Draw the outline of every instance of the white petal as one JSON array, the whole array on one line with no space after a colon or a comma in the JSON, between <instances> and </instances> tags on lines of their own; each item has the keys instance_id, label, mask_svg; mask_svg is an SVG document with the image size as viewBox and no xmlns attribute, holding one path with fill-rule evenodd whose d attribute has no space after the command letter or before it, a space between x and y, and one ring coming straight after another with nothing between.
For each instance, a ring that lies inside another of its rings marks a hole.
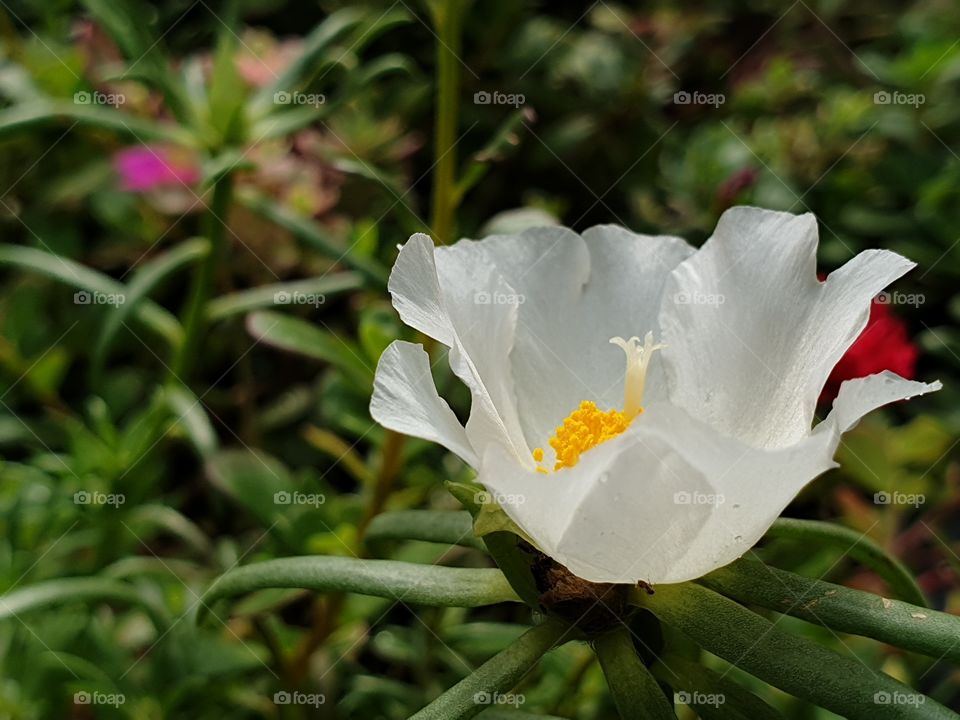
<instances>
[{"instance_id":1,"label":"white petal","mask_svg":"<svg viewBox=\"0 0 960 720\"><path fill-rule=\"evenodd\" d=\"M843 432L865 413L885 403L938 389L940 383L914 383L886 373L843 384L833 412L813 433L790 447L761 450L725 434L667 403L651 405L624 434L585 453L577 466L547 475L530 472L505 455L488 454L483 460L478 480L497 495L506 512L545 552L582 578L597 582L633 583L640 579L652 584L682 582L700 577L738 558L753 547L802 488L821 473L837 465L832 459Z\"/></svg>"},{"instance_id":2,"label":"white petal","mask_svg":"<svg viewBox=\"0 0 960 720\"><path fill-rule=\"evenodd\" d=\"M453 272L438 273L439 252L436 257L433 244L427 235L414 234L401 250L388 282L394 305L404 322L450 347L449 358L452 370L470 388L472 397L471 415L465 427L472 446L479 454L488 443L503 443L520 457L530 456L518 420L509 361L516 320L516 305L479 302L476 293L510 292L500 276L489 263L474 265L470 270L475 287Z\"/></svg>"},{"instance_id":3,"label":"white petal","mask_svg":"<svg viewBox=\"0 0 960 720\"><path fill-rule=\"evenodd\" d=\"M816 280L817 223L811 214L800 216L751 208L733 208L722 215L714 235L696 254L679 266L668 281L660 317L666 349L663 353L671 401L724 432L757 447L777 448L795 444L809 433L819 393L833 367L866 325L871 299L887 285L913 267L913 263L892 252L873 250L861 253L821 283Z\"/></svg>"},{"instance_id":4,"label":"white petal","mask_svg":"<svg viewBox=\"0 0 960 720\"><path fill-rule=\"evenodd\" d=\"M456 454L469 464L476 467L477 459L461 424L447 403L439 397L431 372L428 355L421 345L396 340L382 353L376 372L370 410L372 418L385 427L401 433L437 442Z\"/></svg>"},{"instance_id":5,"label":"white petal","mask_svg":"<svg viewBox=\"0 0 960 720\"><path fill-rule=\"evenodd\" d=\"M665 236L643 236L615 226L598 226L585 231L581 237L565 228L537 228L515 236L493 236L480 242L464 241L438 251L441 277L455 276L468 285L475 266L491 263L519 298L517 328L511 359L521 422L529 446L543 445L558 423L587 398L606 408L623 406L624 359L621 352L608 344L612 336L643 336L649 331L659 334L657 317L663 286L670 271L694 251L683 239ZM650 399L665 391L658 359L651 368L648 385Z\"/></svg>"},{"instance_id":6,"label":"white petal","mask_svg":"<svg viewBox=\"0 0 960 720\"><path fill-rule=\"evenodd\" d=\"M825 421L815 429L819 433L822 425L832 424L841 432L845 432L855 426L860 419L873 410L889 403L940 390L943 385L938 381L927 383L907 380L889 371L886 371L866 377L842 382L837 398L834 401L832 410Z\"/></svg>"}]
</instances>

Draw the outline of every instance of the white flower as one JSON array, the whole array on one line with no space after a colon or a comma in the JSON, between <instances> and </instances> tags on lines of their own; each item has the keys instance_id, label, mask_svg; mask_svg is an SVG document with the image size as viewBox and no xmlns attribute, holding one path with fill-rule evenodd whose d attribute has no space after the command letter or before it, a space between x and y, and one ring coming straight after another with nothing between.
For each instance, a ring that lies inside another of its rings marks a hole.
<instances>
[{"instance_id":1,"label":"white flower","mask_svg":"<svg viewBox=\"0 0 960 720\"><path fill-rule=\"evenodd\" d=\"M638 235L616 226L597 226L580 235L556 226L437 248L425 234L413 235L400 252L388 286L402 321L448 347L451 369L472 391L472 408L465 428L435 389L426 352L418 345L397 341L383 353L377 371L370 414L387 428L441 443L478 471L478 479L541 550L587 581L669 583L697 578L736 559L754 545L807 482L836 465L832 459L843 434L868 412L884 404L939 389L940 383L913 383L888 372L844 383L828 417L812 428L817 399L829 373L866 324L872 297L914 265L894 252L869 249L820 282L816 275L817 228L815 218L738 206L723 214L713 236L698 251L676 237Z\"/></svg>"}]
</instances>

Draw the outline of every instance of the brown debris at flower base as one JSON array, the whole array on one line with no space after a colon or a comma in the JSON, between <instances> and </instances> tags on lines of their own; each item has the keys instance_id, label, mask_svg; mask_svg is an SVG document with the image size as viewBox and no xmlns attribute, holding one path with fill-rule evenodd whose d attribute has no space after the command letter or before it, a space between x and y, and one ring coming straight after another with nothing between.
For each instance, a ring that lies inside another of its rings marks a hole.
<instances>
[{"instance_id":1,"label":"brown debris at flower base","mask_svg":"<svg viewBox=\"0 0 960 720\"><path fill-rule=\"evenodd\" d=\"M633 610L627 601L629 585L589 582L576 576L564 566L545 555L538 552L532 567L533 576L540 594L539 601L542 608L546 613L555 615L589 633L601 632L619 624Z\"/></svg>"}]
</instances>

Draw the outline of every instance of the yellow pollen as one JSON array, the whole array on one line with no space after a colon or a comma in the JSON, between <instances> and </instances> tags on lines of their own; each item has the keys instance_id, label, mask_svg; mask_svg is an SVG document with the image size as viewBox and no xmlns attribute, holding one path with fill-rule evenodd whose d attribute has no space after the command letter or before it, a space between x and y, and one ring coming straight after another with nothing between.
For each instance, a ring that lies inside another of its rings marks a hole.
<instances>
[{"instance_id":1,"label":"yellow pollen","mask_svg":"<svg viewBox=\"0 0 960 720\"><path fill-rule=\"evenodd\" d=\"M556 429L548 444L555 450L556 460L553 471L576 466L583 453L600 444L623 433L643 410L642 406L646 376L652 354L666 346L654 343L652 332L647 332L642 342L635 336L625 340L620 337L611 338L610 343L618 346L625 352L626 368L624 383L624 410L601 411L593 401L583 400L577 409L570 413ZM537 464L536 471L546 475L549 471L540 464L544 458L544 449L539 447L532 450L532 457Z\"/></svg>"},{"instance_id":2,"label":"yellow pollen","mask_svg":"<svg viewBox=\"0 0 960 720\"><path fill-rule=\"evenodd\" d=\"M556 461L553 471L566 467L574 467L578 462L582 453L624 432L629 426L633 419L618 410L601 411L594 402L583 400L577 409L565 418L562 424L556 428L554 436L550 438L549 443L556 453ZM532 452L534 460L539 463L543 458L543 448L538 448ZM538 472L547 472L543 467L537 467Z\"/></svg>"}]
</instances>

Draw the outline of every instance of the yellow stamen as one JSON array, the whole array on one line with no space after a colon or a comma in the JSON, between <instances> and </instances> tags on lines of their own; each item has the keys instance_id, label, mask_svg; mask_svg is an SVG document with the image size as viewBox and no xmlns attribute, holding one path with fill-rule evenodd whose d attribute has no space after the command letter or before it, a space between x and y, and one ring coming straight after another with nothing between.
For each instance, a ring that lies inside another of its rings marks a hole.
<instances>
[{"instance_id":1,"label":"yellow stamen","mask_svg":"<svg viewBox=\"0 0 960 720\"><path fill-rule=\"evenodd\" d=\"M624 383L624 411L615 410L601 411L593 402L585 400L555 429L555 433L549 440L549 445L555 450L556 460L553 471L575 466L584 452L624 432L635 418L643 412L642 404L646 374L652 353L665 346L653 343L652 333L647 332L642 346L638 337L632 337L628 340L618 337L612 338L610 342L622 348L626 355L627 365ZM538 447L532 451L533 460L538 463L537 472L547 474L548 470L538 464L544 459L544 449Z\"/></svg>"}]
</instances>

